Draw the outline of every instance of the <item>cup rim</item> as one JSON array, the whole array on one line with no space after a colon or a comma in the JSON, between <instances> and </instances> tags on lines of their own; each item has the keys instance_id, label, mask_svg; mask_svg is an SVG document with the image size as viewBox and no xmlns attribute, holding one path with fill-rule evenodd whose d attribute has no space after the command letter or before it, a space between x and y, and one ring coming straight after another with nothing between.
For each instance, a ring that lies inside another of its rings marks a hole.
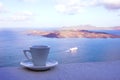
<instances>
[{"instance_id":1,"label":"cup rim","mask_svg":"<svg viewBox=\"0 0 120 80\"><path fill-rule=\"evenodd\" d=\"M46 45L34 45L29 48L41 49L50 48L50 46Z\"/></svg>"}]
</instances>

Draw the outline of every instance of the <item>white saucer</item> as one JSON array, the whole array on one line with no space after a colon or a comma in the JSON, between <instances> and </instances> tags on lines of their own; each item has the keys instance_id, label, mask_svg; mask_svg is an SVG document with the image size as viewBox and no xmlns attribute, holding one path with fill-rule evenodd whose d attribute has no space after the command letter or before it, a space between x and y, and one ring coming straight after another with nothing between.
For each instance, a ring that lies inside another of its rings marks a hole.
<instances>
[{"instance_id":1,"label":"white saucer","mask_svg":"<svg viewBox=\"0 0 120 80\"><path fill-rule=\"evenodd\" d=\"M54 67L59 64L58 63L57 61L47 61L45 66L34 66L32 62L33 61L27 60L23 60L25 61L20 62L20 65L29 69L34 70L46 70Z\"/></svg>"}]
</instances>

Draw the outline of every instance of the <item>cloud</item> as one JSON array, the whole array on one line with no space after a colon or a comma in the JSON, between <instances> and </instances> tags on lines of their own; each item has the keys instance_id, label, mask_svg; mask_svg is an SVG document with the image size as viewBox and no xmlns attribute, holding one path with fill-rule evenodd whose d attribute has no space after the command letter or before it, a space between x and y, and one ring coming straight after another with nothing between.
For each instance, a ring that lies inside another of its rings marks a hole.
<instances>
[{"instance_id":1,"label":"cloud","mask_svg":"<svg viewBox=\"0 0 120 80\"><path fill-rule=\"evenodd\" d=\"M102 6L106 9L109 9L116 10L120 9L120 0L56 0L56 3L55 8L58 12L66 14L75 14L79 13L83 11L89 7L93 7L91 8L95 7Z\"/></svg>"},{"instance_id":2,"label":"cloud","mask_svg":"<svg viewBox=\"0 0 120 80\"><path fill-rule=\"evenodd\" d=\"M22 22L34 20L33 16L34 16L32 12L25 11L23 12L17 12L13 14L12 15L7 17L3 16L0 16L0 22Z\"/></svg>"},{"instance_id":3,"label":"cloud","mask_svg":"<svg viewBox=\"0 0 120 80\"><path fill-rule=\"evenodd\" d=\"M19 1L27 2L34 3L32 2L37 2L39 0L21 0Z\"/></svg>"},{"instance_id":4,"label":"cloud","mask_svg":"<svg viewBox=\"0 0 120 80\"><path fill-rule=\"evenodd\" d=\"M82 7L78 6L67 5L59 4L55 6L56 10L61 13L70 14L74 14L78 13L82 11Z\"/></svg>"},{"instance_id":5,"label":"cloud","mask_svg":"<svg viewBox=\"0 0 120 80\"><path fill-rule=\"evenodd\" d=\"M3 10L3 5L0 1L0 12L4 11Z\"/></svg>"},{"instance_id":6,"label":"cloud","mask_svg":"<svg viewBox=\"0 0 120 80\"><path fill-rule=\"evenodd\" d=\"M32 12L25 11L23 12L17 12L12 14L11 12L11 15L4 16L0 15L0 26L1 28L10 27L19 27L32 26L34 23L34 16Z\"/></svg>"},{"instance_id":7,"label":"cloud","mask_svg":"<svg viewBox=\"0 0 120 80\"><path fill-rule=\"evenodd\" d=\"M25 11L23 12L17 12L13 15L11 17L12 21L24 21L33 19L33 13L31 12Z\"/></svg>"},{"instance_id":8,"label":"cloud","mask_svg":"<svg viewBox=\"0 0 120 80\"><path fill-rule=\"evenodd\" d=\"M101 3L105 8L114 10L114 9L118 10L116 9L120 9L120 0L102 0Z\"/></svg>"},{"instance_id":9,"label":"cloud","mask_svg":"<svg viewBox=\"0 0 120 80\"><path fill-rule=\"evenodd\" d=\"M2 5L4 4L0 2L0 13L8 12L8 11L4 5Z\"/></svg>"},{"instance_id":10,"label":"cloud","mask_svg":"<svg viewBox=\"0 0 120 80\"><path fill-rule=\"evenodd\" d=\"M56 3L55 9L59 12L69 14L74 14L82 12L86 7L95 6L99 4L98 2L100 1L96 0L57 0L57 5Z\"/></svg>"},{"instance_id":11,"label":"cloud","mask_svg":"<svg viewBox=\"0 0 120 80\"><path fill-rule=\"evenodd\" d=\"M0 8L4 6L3 5L0 1Z\"/></svg>"}]
</instances>

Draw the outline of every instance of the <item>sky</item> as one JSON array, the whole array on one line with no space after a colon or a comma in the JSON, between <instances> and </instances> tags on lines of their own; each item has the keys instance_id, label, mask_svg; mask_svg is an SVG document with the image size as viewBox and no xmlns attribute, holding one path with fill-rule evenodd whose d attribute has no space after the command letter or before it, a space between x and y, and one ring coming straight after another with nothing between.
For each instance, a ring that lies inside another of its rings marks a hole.
<instances>
[{"instance_id":1,"label":"sky","mask_svg":"<svg viewBox=\"0 0 120 80\"><path fill-rule=\"evenodd\" d=\"M19 28L17 27L21 28L40 27L56 27L71 26L86 25L90 25L100 27L107 27L120 26L120 0L0 0L0 28L10 28L12 27Z\"/></svg>"}]
</instances>

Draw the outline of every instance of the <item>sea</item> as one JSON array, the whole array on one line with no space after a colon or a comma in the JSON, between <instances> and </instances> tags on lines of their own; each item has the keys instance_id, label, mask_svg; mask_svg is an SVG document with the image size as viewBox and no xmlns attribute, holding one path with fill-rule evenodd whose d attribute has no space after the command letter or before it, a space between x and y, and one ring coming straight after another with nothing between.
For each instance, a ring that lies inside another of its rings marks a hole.
<instances>
[{"instance_id":1,"label":"sea","mask_svg":"<svg viewBox=\"0 0 120 80\"><path fill-rule=\"evenodd\" d=\"M23 53L23 50L29 50L29 46L30 47L34 45L46 45L50 46L50 52L48 56L48 61L50 60L54 60L58 61L59 64L79 63L93 62L97 62L110 61L120 60L120 38L49 38L38 36L28 35L24 33L27 29L4 29L0 30L0 67L13 67L20 66L20 62L26 60L26 58ZM97 30L100 32L105 32L113 34L120 35L120 30L102 30L104 31ZM73 52L69 52L69 50L72 48L77 48L77 50ZM30 54L29 56L31 56Z\"/></svg>"}]
</instances>

